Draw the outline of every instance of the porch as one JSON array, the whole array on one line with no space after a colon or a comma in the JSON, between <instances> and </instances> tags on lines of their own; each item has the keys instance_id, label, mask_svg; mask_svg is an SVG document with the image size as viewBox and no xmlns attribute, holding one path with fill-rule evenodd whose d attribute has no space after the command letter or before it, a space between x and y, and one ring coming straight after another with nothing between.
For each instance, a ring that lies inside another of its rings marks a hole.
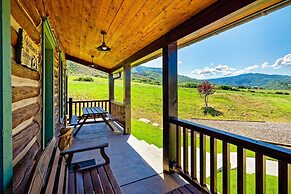
<instances>
[{"instance_id":1,"label":"porch","mask_svg":"<svg viewBox=\"0 0 291 194\"><path fill-rule=\"evenodd\" d=\"M74 139L72 148L80 147L105 142L111 144L107 151L111 161L111 167L124 193L163 193L168 192L187 183L194 185L200 192L217 193L218 181L217 141L222 141L223 193L231 193L230 188L230 145L236 146L237 152L237 193L246 193L246 150L255 152L255 170L256 176L255 189L257 193L266 193L266 157L271 157L278 161L278 193L290 193L291 185L291 150L178 119L178 49L184 47L245 22L290 4L289 0L249 0L245 1L235 0L181 1L177 0L157 1L128 1L51 1L3 0L0 4L2 15L0 24L1 36L1 44L0 89L2 93L0 103L0 128L2 136L0 138L0 193L20 193L27 190L40 156L48 146L48 142L56 137L66 121L64 117L81 116L83 106L98 106L108 111L124 129L122 133L112 131L102 122L85 125ZM163 149L157 149L131 136L131 69L136 66L159 56L163 56ZM98 101L68 101L66 59L107 73L109 85L109 99ZM114 80L120 76L119 72L123 72L123 103L114 103ZM77 154L74 161L91 159L98 154L92 151L85 154ZM207 171L210 171L210 184L206 183ZM48 182L48 177L43 177L41 187ZM31 48L28 53L24 52L27 48ZM207 151L208 139L210 151ZM24 46L23 38L27 38ZM100 162L96 156L96 163ZM211 156L209 161L207 155Z\"/></svg>"},{"instance_id":2,"label":"porch","mask_svg":"<svg viewBox=\"0 0 291 194\"><path fill-rule=\"evenodd\" d=\"M114 132L104 123L94 123L90 124L84 125L82 129L74 139L71 148L78 148L94 146L94 145L102 143L109 143L109 147L105 149L111 161L110 165L119 185L124 193L165 193L183 185L187 183L186 181L177 174L171 174L163 173L162 158L162 150L142 140L138 140L132 135L122 135L119 131ZM72 162L85 161L95 159L96 163L102 163L99 156L99 151L95 150L82 153L76 154Z\"/></svg>"}]
</instances>

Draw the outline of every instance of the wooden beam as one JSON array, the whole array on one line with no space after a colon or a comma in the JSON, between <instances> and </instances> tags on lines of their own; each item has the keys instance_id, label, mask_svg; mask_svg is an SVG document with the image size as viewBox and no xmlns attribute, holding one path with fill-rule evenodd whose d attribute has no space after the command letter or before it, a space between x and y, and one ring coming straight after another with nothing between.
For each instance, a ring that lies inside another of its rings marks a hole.
<instances>
[{"instance_id":1,"label":"wooden beam","mask_svg":"<svg viewBox=\"0 0 291 194\"><path fill-rule=\"evenodd\" d=\"M124 98L125 116L125 120L124 133L126 134L130 134L131 132L131 65L129 64L124 67L124 72L123 76L124 76L123 80Z\"/></svg>"},{"instance_id":2,"label":"wooden beam","mask_svg":"<svg viewBox=\"0 0 291 194\"><path fill-rule=\"evenodd\" d=\"M176 41L204 27L232 13L246 6L255 1L256 0L247 0L243 1L239 0L219 0L210 6L206 9L195 15L175 28L158 39L142 49L126 59L110 70L113 72L119 69L126 64L131 63L139 59L148 55L157 50L166 46L171 43Z\"/></svg>"},{"instance_id":3,"label":"wooden beam","mask_svg":"<svg viewBox=\"0 0 291 194\"><path fill-rule=\"evenodd\" d=\"M11 72L11 45L10 10L10 0L0 0L0 10L1 14L0 25L0 72L0 93L1 91L0 100L0 162L0 193L12 193L12 179L13 175L12 158L12 101Z\"/></svg>"},{"instance_id":4,"label":"wooden beam","mask_svg":"<svg viewBox=\"0 0 291 194\"><path fill-rule=\"evenodd\" d=\"M107 73L112 72L109 69L96 64L94 65L96 66L92 67L92 63L76 57L66 54L65 56L67 61L68 60L78 63L82 65L86 65L85 66L93 68Z\"/></svg>"},{"instance_id":5,"label":"wooden beam","mask_svg":"<svg viewBox=\"0 0 291 194\"><path fill-rule=\"evenodd\" d=\"M178 104L177 99L178 101L177 90L177 50L177 43L175 42L168 45L163 48L163 167L164 171L169 172L171 169L171 163L176 161L176 151L175 147L176 137L176 131L174 125L170 125L169 121L170 117L178 117Z\"/></svg>"}]
</instances>

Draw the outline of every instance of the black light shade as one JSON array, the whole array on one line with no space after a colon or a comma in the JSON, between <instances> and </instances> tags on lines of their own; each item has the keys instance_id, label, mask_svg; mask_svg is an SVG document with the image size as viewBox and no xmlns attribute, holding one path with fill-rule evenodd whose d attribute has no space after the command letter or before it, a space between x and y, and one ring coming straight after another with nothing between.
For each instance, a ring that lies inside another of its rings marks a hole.
<instances>
[{"instance_id":1,"label":"black light shade","mask_svg":"<svg viewBox=\"0 0 291 194\"><path fill-rule=\"evenodd\" d=\"M110 51L111 49L111 48L107 46L105 42L104 37L107 33L105 31L101 31L101 33L103 37L103 41L101 45L97 47L97 50L100 51Z\"/></svg>"}]
</instances>

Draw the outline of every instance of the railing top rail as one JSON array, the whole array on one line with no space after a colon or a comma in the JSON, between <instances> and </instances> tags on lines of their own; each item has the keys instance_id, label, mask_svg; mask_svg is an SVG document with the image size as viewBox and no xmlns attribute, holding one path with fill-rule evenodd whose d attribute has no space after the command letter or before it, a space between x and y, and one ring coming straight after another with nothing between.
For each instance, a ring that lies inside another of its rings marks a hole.
<instances>
[{"instance_id":1,"label":"railing top rail","mask_svg":"<svg viewBox=\"0 0 291 194\"><path fill-rule=\"evenodd\" d=\"M101 99L99 100L73 100L72 103L86 102L109 102L109 100L107 99ZM69 104L69 101L68 102Z\"/></svg>"},{"instance_id":2,"label":"railing top rail","mask_svg":"<svg viewBox=\"0 0 291 194\"><path fill-rule=\"evenodd\" d=\"M281 147L250 138L224 131L216 129L188 121L173 117L170 118L170 123L192 130L193 130L211 137L213 137L220 140L228 142L228 143L243 147L244 148L264 155L280 160L282 160L286 162L291 164L291 149L289 149Z\"/></svg>"},{"instance_id":3,"label":"railing top rail","mask_svg":"<svg viewBox=\"0 0 291 194\"><path fill-rule=\"evenodd\" d=\"M114 104L121 106L125 106L124 105L122 102L114 101L112 99L111 103Z\"/></svg>"}]
</instances>

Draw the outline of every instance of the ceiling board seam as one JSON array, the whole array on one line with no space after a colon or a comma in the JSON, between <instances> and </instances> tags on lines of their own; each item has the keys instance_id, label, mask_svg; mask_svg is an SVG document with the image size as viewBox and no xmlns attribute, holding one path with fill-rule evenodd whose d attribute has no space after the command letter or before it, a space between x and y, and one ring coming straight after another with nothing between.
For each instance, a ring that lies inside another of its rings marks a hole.
<instances>
[{"instance_id":1,"label":"ceiling board seam","mask_svg":"<svg viewBox=\"0 0 291 194\"><path fill-rule=\"evenodd\" d=\"M155 16L147 26L149 26L152 22L153 21L163 13L174 1L175 3L175 0L173 0L167 4L162 10L163 11L160 11L158 15ZM111 47L115 47L115 46L117 47L120 43L120 41L116 42L113 43L115 44L111 44ZM157 4L147 13L149 14L153 9L157 7L158 4ZM127 37L123 38L126 39L132 34L127 34ZM124 48L120 49L122 51L126 50L126 48L122 47ZM105 53L102 59L107 55L105 54L109 54L107 53ZM134 16L132 20L131 21L136 17ZM143 6L144 8L145 3ZM150 33L145 34L147 35ZM141 9L138 11L139 12ZM145 37L144 35L143 37ZM134 45L133 43L132 45ZM136 33L135 34L136 36Z\"/></svg>"},{"instance_id":2,"label":"ceiling board seam","mask_svg":"<svg viewBox=\"0 0 291 194\"><path fill-rule=\"evenodd\" d=\"M106 31L110 31L109 30L115 19L122 6L124 2L124 0L122 0L122 2L119 7L111 23L108 28L107 30L106 28Z\"/></svg>"}]
</instances>

